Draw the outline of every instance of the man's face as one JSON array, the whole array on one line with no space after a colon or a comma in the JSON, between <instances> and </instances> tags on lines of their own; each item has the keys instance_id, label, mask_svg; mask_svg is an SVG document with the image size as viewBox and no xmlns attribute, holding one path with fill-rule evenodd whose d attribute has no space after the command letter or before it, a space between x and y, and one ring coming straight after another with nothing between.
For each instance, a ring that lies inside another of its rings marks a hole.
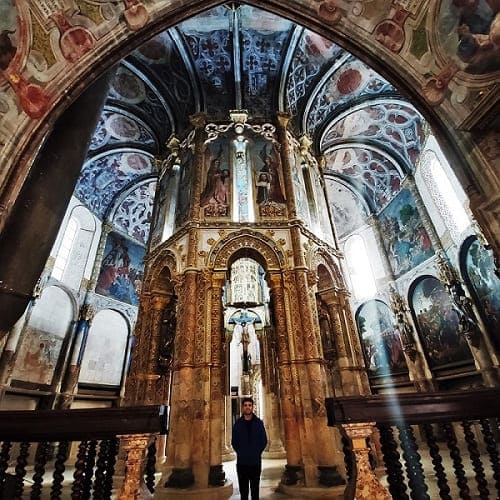
<instances>
[{"instance_id":1,"label":"man's face","mask_svg":"<svg viewBox=\"0 0 500 500\"><path fill-rule=\"evenodd\" d=\"M247 415L251 415L253 412L253 405L252 403L247 401L243 403L243 414L249 416Z\"/></svg>"}]
</instances>

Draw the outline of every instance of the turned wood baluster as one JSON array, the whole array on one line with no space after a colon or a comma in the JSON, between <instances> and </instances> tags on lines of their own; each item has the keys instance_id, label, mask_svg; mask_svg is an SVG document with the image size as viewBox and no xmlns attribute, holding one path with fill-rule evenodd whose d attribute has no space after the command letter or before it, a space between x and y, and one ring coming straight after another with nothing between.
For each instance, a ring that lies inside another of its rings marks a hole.
<instances>
[{"instance_id":1,"label":"turned wood baluster","mask_svg":"<svg viewBox=\"0 0 500 500\"><path fill-rule=\"evenodd\" d=\"M444 430L448 447L450 452L450 456L452 459L456 478L460 496L464 500L471 500L470 492L464 470L464 468L459 449L457 445L457 439L453 427L451 423L444 423L442 426Z\"/></svg>"},{"instance_id":2,"label":"turned wood baluster","mask_svg":"<svg viewBox=\"0 0 500 500\"><path fill-rule=\"evenodd\" d=\"M355 463L354 456L350 440L346 436L342 435L342 441L344 457L344 462L345 464L347 481L349 482L351 480L354 468Z\"/></svg>"},{"instance_id":3,"label":"turned wood baluster","mask_svg":"<svg viewBox=\"0 0 500 500\"><path fill-rule=\"evenodd\" d=\"M2 444L0 454L0 499L2 496L3 490L6 478L6 472L8 468L8 465L10 457L10 450L13 444L9 441L3 441Z\"/></svg>"},{"instance_id":4,"label":"turned wood baluster","mask_svg":"<svg viewBox=\"0 0 500 500\"><path fill-rule=\"evenodd\" d=\"M446 500L452 500L445 470L443 466L439 448L432 427L432 425L427 423L422 425L424 433L429 450L437 480L437 484L439 489L441 499Z\"/></svg>"},{"instance_id":5,"label":"turned wood baluster","mask_svg":"<svg viewBox=\"0 0 500 500\"><path fill-rule=\"evenodd\" d=\"M24 487L24 477L26 474L26 470L27 460L31 443L27 442L22 442L20 445L20 450L15 469L15 474L16 480L14 490L14 500L19 500L21 499Z\"/></svg>"},{"instance_id":6,"label":"turned wood baluster","mask_svg":"<svg viewBox=\"0 0 500 500\"><path fill-rule=\"evenodd\" d=\"M477 484L480 498L484 500L489 500L489 495L488 484L486 480L485 474L478 447L474 434L472 430L470 421L464 420L461 424L464 430L464 434L467 445Z\"/></svg>"},{"instance_id":7,"label":"turned wood baluster","mask_svg":"<svg viewBox=\"0 0 500 500\"><path fill-rule=\"evenodd\" d=\"M65 463L68 455L69 447L69 442L65 441L59 443L55 461L54 466L53 480L52 483L50 499L53 500L59 500L61 496L62 488L62 484L64 479Z\"/></svg>"},{"instance_id":8,"label":"turned wood baluster","mask_svg":"<svg viewBox=\"0 0 500 500\"><path fill-rule=\"evenodd\" d=\"M147 453L146 476L146 484L150 492L154 494L155 484L156 457L156 443L154 440L149 447Z\"/></svg>"},{"instance_id":9,"label":"turned wood baluster","mask_svg":"<svg viewBox=\"0 0 500 500\"><path fill-rule=\"evenodd\" d=\"M411 498L415 500L429 500L430 498L427 492L427 487L422 467L420 454L418 452L418 447L415 440L412 427L409 425L398 425L399 434L407 476L411 493Z\"/></svg>"},{"instance_id":10,"label":"turned wood baluster","mask_svg":"<svg viewBox=\"0 0 500 500\"><path fill-rule=\"evenodd\" d=\"M378 427L380 432L382 451L387 473L387 479L389 486L389 490L393 498L400 500L409 500L407 493L407 489L400 460L400 455L397 449L397 444L394 438L393 431L391 427L387 425L379 425Z\"/></svg>"},{"instance_id":11,"label":"turned wood baluster","mask_svg":"<svg viewBox=\"0 0 500 500\"><path fill-rule=\"evenodd\" d=\"M490 424L490 420L484 418L480 420L483 437L492 467L493 473L493 477L495 480L495 487L498 494L500 495L500 463L499 456L494 436L493 435ZM497 418L493 420L497 423Z\"/></svg>"},{"instance_id":12,"label":"turned wood baluster","mask_svg":"<svg viewBox=\"0 0 500 500\"><path fill-rule=\"evenodd\" d=\"M118 452L119 441L118 438L112 438L109 442L108 454L106 464L106 477L104 483L103 493L105 499L111 498L112 487L113 485L114 470L116 462L116 459Z\"/></svg>"},{"instance_id":13,"label":"turned wood baluster","mask_svg":"<svg viewBox=\"0 0 500 500\"><path fill-rule=\"evenodd\" d=\"M109 444L109 440L102 440L100 443L98 456L97 460L96 465L95 477L93 485L93 500L103 500L104 498L103 494L104 484L106 474L105 470Z\"/></svg>"},{"instance_id":14,"label":"turned wood baluster","mask_svg":"<svg viewBox=\"0 0 500 500\"><path fill-rule=\"evenodd\" d=\"M84 483L85 475L85 469L86 461L85 461L88 442L86 441L82 441L79 446L78 450L77 459L75 463L75 471L73 475L74 480L73 482L71 499L75 500L82 500L83 496Z\"/></svg>"},{"instance_id":15,"label":"turned wood baluster","mask_svg":"<svg viewBox=\"0 0 500 500\"><path fill-rule=\"evenodd\" d=\"M47 460L49 449L49 444L46 442L42 442L38 445L35 457L35 462L33 479L33 483L30 496L31 500L35 500L40 499L41 495L43 482L43 478L45 471L45 467Z\"/></svg>"},{"instance_id":16,"label":"turned wood baluster","mask_svg":"<svg viewBox=\"0 0 500 500\"><path fill-rule=\"evenodd\" d=\"M95 460L96 456L97 440L92 440L87 442L85 458L84 473L82 484L82 500L87 500L91 497L92 484L92 480L94 472Z\"/></svg>"}]
</instances>

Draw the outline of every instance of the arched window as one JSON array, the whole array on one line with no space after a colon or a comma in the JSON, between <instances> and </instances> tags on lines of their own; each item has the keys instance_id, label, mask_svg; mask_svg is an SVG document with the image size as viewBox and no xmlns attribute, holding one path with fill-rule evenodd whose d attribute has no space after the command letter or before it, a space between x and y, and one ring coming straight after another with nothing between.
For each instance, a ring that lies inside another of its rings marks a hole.
<instances>
[{"instance_id":1,"label":"arched window","mask_svg":"<svg viewBox=\"0 0 500 500\"><path fill-rule=\"evenodd\" d=\"M453 238L457 241L465 229L470 226L471 222L464 207L460 201L455 190L449 178L449 174L445 170L441 162L434 151L427 151L425 155L425 159L422 165L422 176L432 198Z\"/></svg>"},{"instance_id":2,"label":"arched window","mask_svg":"<svg viewBox=\"0 0 500 500\"><path fill-rule=\"evenodd\" d=\"M345 247L345 253L349 276L354 294L357 300L362 300L374 296L377 290L370 262L362 236L356 234L351 236L346 240Z\"/></svg>"},{"instance_id":3,"label":"arched window","mask_svg":"<svg viewBox=\"0 0 500 500\"><path fill-rule=\"evenodd\" d=\"M79 225L75 218L71 217L68 223L60 245L52 272L52 276L56 279L62 281L66 269L68 265L69 260Z\"/></svg>"}]
</instances>

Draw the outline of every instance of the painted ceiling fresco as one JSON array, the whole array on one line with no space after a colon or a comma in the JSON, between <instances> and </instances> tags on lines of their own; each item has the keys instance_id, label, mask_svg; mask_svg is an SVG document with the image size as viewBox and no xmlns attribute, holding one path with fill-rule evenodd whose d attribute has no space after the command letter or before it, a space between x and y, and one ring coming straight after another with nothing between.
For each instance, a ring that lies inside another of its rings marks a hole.
<instances>
[{"instance_id":1,"label":"painted ceiling fresco","mask_svg":"<svg viewBox=\"0 0 500 500\"><path fill-rule=\"evenodd\" d=\"M189 115L201 111L216 119L227 119L229 109L248 109L251 118L272 119L277 111L288 111L292 117L291 125L296 134L310 134L317 153L326 153L326 174L339 180L333 203L338 231L344 235L363 223L365 205L378 214L399 192L404 175L415 167L425 139L426 129L423 118L386 79L344 49L310 30L251 6L230 4L210 9L156 35L129 54L118 67L75 194L102 218L121 202L120 217L114 220L118 228L144 244L147 238L148 205L145 198L155 192L144 185L135 192L133 185L152 173L151 156L157 153L172 133L182 137L190 126ZM45 14L38 12L34 18L51 33L64 21L82 29L82 42L72 49L63 47L62 34L57 47L51 42L52 55L41 41L30 52L30 65L40 74L63 61L76 61L87 56L101 35L97 28L104 18L111 26L123 14L116 3L103 1L97 9L83 8L89 2L80 2L78 14L62 13L47 5ZM439 51L443 57L451 58L465 74L479 73L477 62L462 60L466 42L473 43L458 22L465 19L457 0L443 0L436 14L439 23L454 40L455 46L443 35ZM4 46L0 47L3 64L9 67L18 44L14 11L5 0L0 0L0 19ZM376 30L378 42L395 52L405 38L389 41L394 34L386 33L380 11ZM484 5L476 13L483 21L482 27L470 25L471 36L478 40L494 24ZM31 116L41 113L45 101L41 98L25 105L24 110ZM12 98L0 92L0 114L12 108ZM30 80L30 95L37 95L36 85L43 81L42 77ZM481 69L484 73L493 67L483 56ZM420 38L421 57L429 40ZM0 90L7 88L8 80L0 83ZM123 193L128 193L133 199L122 200ZM33 34L37 40L44 40L38 31ZM326 19L324 9L318 16Z\"/></svg>"},{"instance_id":2,"label":"painted ceiling fresco","mask_svg":"<svg viewBox=\"0 0 500 500\"><path fill-rule=\"evenodd\" d=\"M357 194L343 184L337 179L328 176L325 181L326 188L331 207L331 211L334 217L334 222L338 237L342 238L353 232L364 224L369 214L358 194Z\"/></svg>"},{"instance_id":3,"label":"painted ceiling fresco","mask_svg":"<svg viewBox=\"0 0 500 500\"><path fill-rule=\"evenodd\" d=\"M144 245L147 243L152 215L154 198L156 187L156 179L149 179L138 185L130 192L124 198L115 209L111 217L111 221L116 227Z\"/></svg>"},{"instance_id":4,"label":"painted ceiling fresco","mask_svg":"<svg viewBox=\"0 0 500 500\"><path fill-rule=\"evenodd\" d=\"M320 148L324 150L335 144L340 143L346 139L368 140L376 142L389 148L394 148L408 166L413 168L422 150L422 146L425 139L424 129L424 120L418 112L408 103L396 102L386 102L374 104L369 102L352 108L332 121L323 135L320 142Z\"/></svg>"},{"instance_id":5,"label":"painted ceiling fresco","mask_svg":"<svg viewBox=\"0 0 500 500\"><path fill-rule=\"evenodd\" d=\"M128 152L112 152L95 158L85 163L75 190L75 195L91 209L97 215L103 219L114 199L123 189L152 172L151 157L139 152L126 151Z\"/></svg>"},{"instance_id":6,"label":"painted ceiling fresco","mask_svg":"<svg viewBox=\"0 0 500 500\"><path fill-rule=\"evenodd\" d=\"M357 192L361 194L375 213L379 212L399 193L403 177L390 158L377 151L361 147L343 147L326 153L327 161L327 168L324 172L332 175L339 174L343 179L347 179L350 184L354 186Z\"/></svg>"}]
</instances>

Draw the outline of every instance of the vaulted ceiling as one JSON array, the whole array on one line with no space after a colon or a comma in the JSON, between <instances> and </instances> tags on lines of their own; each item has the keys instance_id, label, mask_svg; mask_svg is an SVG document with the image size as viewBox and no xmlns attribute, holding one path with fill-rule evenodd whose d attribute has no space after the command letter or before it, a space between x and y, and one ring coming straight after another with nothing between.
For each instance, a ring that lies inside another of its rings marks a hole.
<instances>
[{"instance_id":1,"label":"vaulted ceiling","mask_svg":"<svg viewBox=\"0 0 500 500\"><path fill-rule=\"evenodd\" d=\"M204 112L212 119L227 119L231 109L247 109L251 120L271 120L279 110L288 112L292 115L291 128L297 136L309 134L317 154L325 154L327 182L334 196L332 203L341 234L355 223L356 217L346 217L342 212L356 206L364 212L378 213L398 193L404 176L415 167L425 139L424 120L411 104L388 82L363 62L328 40L300 26L254 7L230 4L204 12L158 35L130 54L119 66L113 81L76 190L74 194L102 219L106 218L139 242L146 243L156 182L152 159L172 133L182 136L190 125L189 116L197 112Z\"/></svg>"}]
</instances>

